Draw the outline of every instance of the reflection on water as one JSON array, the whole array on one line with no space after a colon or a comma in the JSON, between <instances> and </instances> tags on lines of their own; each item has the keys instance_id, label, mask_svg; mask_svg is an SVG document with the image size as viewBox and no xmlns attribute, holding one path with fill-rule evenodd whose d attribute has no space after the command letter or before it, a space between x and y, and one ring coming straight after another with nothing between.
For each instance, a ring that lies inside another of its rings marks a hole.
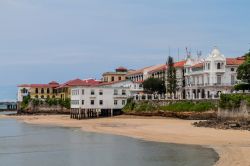
<instances>
[{"instance_id":1,"label":"reflection on water","mask_svg":"<svg viewBox=\"0 0 250 166\"><path fill-rule=\"evenodd\" d=\"M198 146L188 146L162 143L150 142L125 137L109 135L84 132L77 129L62 128L56 127L46 127L31 125L29 125L8 119L0 119L0 165L7 166L101 166L167 166L202 166L209 166L214 164L218 157L216 153L211 149L202 148Z\"/></svg>"}]
</instances>

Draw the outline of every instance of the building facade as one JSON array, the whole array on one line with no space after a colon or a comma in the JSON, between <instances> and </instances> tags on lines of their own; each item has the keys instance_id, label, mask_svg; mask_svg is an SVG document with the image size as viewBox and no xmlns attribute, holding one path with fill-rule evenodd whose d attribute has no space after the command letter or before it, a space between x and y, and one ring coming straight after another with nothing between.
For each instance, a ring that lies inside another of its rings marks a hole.
<instances>
[{"instance_id":1,"label":"building facade","mask_svg":"<svg viewBox=\"0 0 250 166\"><path fill-rule=\"evenodd\" d=\"M47 84L23 84L18 86L18 94L17 98L18 102L22 102L24 97L29 95L31 97L29 98L35 99L35 98L39 99L54 98L58 98L56 89L59 85L59 83L53 81Z\"/></svg>"},{"instance_id":2,"label":"building facade","mask_svg":"<svg viewBox=\"0 0 250 166\"><path fill-rule=\"evenodd\" d=\"M102 81L105 82L112 82L121 81L126 79L125 75L128 73L128 69L127 69L123 67L121 67L117 68L114 72L107 72L103 73Z\"/></svg>"},{"instance_id":3,"label":"building facade","mask_svg":"<svg viewBox=\"0 0 250 166\"><path fill-rule=\"evenodd\" d=\"M237 83L237 69L240 64L244 63L244 57L232 58L227 58L220 52L218 48L214 48L210 54L206 58L202 59L201 58L193 59L189 56L184 66L186 87L185 85L186 99L210 99L219 98L221 93L231 93L234 85Z\"/></svg>"},{"instance_id":4,"label":"building facade","mask_svg":"<svg viewBox=\"0 0 250 166\"><path fill-rule=\"evenodd\" d=\"M127 99L131 96L130 91L128 85L124 86L121 84L113 84L101 83L97 85L83 85L71 87L71 111L74 112L75 110L80 111L88 111L90 110L95 112L95 117L98 117L103 111L107 111L107 110L111 112L111 116L117 112L121 112L122 108L126 105L127 101Z\"/></svg>"}]
</instances>

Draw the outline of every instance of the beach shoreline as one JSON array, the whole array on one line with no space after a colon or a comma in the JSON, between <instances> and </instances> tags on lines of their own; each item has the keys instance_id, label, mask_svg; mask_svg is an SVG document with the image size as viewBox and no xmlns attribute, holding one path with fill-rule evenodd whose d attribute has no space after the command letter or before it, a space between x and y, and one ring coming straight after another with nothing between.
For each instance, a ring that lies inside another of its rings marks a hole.
<instances>
[{"instance_id":1,"label":"beach shoreline","mask_svg":"<svg viewBox=\"0 0 250 166\"><path fill-rule=\"evenodd\" d=\"M68 115L32 115L16 116L0 115L0 118L13 118L29 124L44 125L49 125L65 127L77 127L84 131L101 133L118 135L151 141L170 143L193 145L198 145L214 149L219 155L219 161L215 164L218 166L238 166L236 165L244 166L250 165L250 160L248 156L250 153L250 131L232 130L222 130L210 128L204 128L194 127L192 124L195 120L183 120L170 118L154 117L121 116L106 118L82 120L76 120L70 119Z\"/></svg>"}]
</instances>

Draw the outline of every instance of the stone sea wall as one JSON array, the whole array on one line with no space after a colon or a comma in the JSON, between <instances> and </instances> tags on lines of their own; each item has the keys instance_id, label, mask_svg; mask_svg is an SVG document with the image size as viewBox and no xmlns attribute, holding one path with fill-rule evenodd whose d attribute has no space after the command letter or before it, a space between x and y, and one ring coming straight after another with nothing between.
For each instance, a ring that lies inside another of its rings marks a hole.
<instances>
[{"instance_id":1,"label":"stone sea wall","mask_svg":"<svg viewBox=\"0 0 250 166\"><path fill-rule=\"evenodd\" d=\"M222 118L237 119L250 119L250 107L247 103L246 101L242 101L239 108L220 108L219 107L218 112L217 114L218 118Z\"/></svg>"},{"instance_id":2,"label":"stone sea wall","mask_svg":"<svg viewBox=\"0 0 250 166\"><path fill-rule=\"evenodd\" d=\"M67 108L62 107L59 105L54 105L50 106L46 104L41 104L43 105L34 106L31 102L27 108L22 110L20 108L18 111L19 114L70 114L70 109L65 109Z\"/></svg>"}]
</instances>

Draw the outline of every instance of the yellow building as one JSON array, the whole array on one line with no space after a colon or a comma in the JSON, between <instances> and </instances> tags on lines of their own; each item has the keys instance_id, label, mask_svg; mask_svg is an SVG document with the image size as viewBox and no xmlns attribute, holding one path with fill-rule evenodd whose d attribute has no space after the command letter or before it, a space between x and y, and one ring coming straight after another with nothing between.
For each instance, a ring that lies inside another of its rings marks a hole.
<instances>
[{"instance_id":1,"label":"yellow building","mask_svg":"<svg viewBox=\"0 0 250 166\"><path fill-rule=\"evenodd\" d=\"M33 99L37 98L38 99L54 98L58 98L57 91L56 89L59 85L59 83L53 81L47 84L23 84L18 86L18 101L22 101L24 97L28 95Z\"/></svg>"},{"instance_id":2,"label":"yellow building","mask_svg":"<svg viewBox=\"0 0 250 166\"><path fill-rule=\"evenodd\" d=\"M128 71L127 69L123 67L121 67L117 68L114 72L107 72L103 73L102 77L103 75L102 81L105 82L114 82L124 80L126 79L125 75L129 72Z\"/></svg>"}]
</instances>

